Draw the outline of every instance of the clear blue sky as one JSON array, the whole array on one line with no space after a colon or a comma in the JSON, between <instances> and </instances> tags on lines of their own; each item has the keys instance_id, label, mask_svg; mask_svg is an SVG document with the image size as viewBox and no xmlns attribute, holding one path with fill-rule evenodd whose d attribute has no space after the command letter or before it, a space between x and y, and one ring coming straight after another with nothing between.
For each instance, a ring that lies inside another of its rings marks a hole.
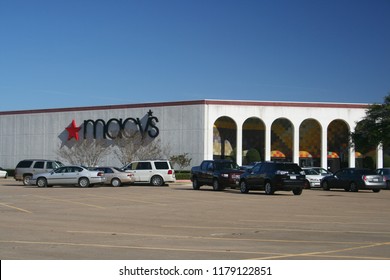
<instances>
[{"instance_id":1,"label":"clear blue sky","mask_svg":"<svg viewBox=\"0 0 390 280\"><path fill-rule=\"evenodd\" d=\"M390 91L390 0L384 0L213 0L0 0L0 111L32 109L205 99L228 99L239 100L380 103Z\"/></svg>"}]
</instances>

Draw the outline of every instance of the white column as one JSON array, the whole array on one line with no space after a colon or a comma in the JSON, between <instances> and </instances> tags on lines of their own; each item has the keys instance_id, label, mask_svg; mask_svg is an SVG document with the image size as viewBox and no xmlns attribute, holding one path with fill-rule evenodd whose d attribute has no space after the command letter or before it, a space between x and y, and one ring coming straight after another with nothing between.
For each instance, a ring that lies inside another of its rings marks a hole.
<instances>
[{"instance_id":1,"label":"white column","mask_svg":"<svg viewBox=\"0 0 390 280\"><path fill-rule=\"evenodd\" d=\"M299 145L300 147L299 140L299 125L294 125L293 145L293 162L299 164Z\"/></svg>"},{"instance_id":2,"label":"white column","mask_svg":"<svg viewBox=\"0 0 390 280\"><path fill-rule=\"evenodd\" d=\"M326 169L328 168L327 155L328 151L327 134L327 126L323 125L322 126L322 131L321 148L321 167Z\"/></svg>"},{"instance_id":3,"label":"white column","mask_svg":"<svg viewBox=\"0 0 390 280\"><path fill-rule=\"evenodd\" d=\"M236 145L236 163L241 166L242 164L242 124L237 124L237 131L236 140L237 138Z\"/></svg>"},{"instance_id":4,"label":"white column","mask_svg":"<svg viewBox=\"0 0 390 280\"><path fill-rule=\"evenodd\" d=\"M355 166L356 161L355 158L355 150L353 146L350 146L349 151L349 167L354 168Z\"/></svg>"},{"instance_id":5,"label":"white column","mask_svg":"<svg viewBox=\"0 0 390 280\"><path fill-rule=\"evenodd\" d=\"M377 164L376 162L377 167L375 168L383 168L383 145L381 144L379 144L377 148Z\"/></svg>"},{"instance_id":6,"label":"white column","mask_svg":"<svg viewBox=\"0 0 390 280\"><path fill-rule=\"evenodd\" d=\"M270 161L271 159L271 125L269 125L265 124L265 161Z\"/></svg>"}]
</instances>

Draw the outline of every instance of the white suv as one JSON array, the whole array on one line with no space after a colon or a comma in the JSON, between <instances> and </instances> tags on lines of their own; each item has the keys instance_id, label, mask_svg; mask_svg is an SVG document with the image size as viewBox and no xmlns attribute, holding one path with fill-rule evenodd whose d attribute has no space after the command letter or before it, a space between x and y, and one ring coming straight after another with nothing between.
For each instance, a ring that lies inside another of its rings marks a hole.
<instances>
[{"instance_id":1,"label":"white suv","mask_svg":"<svg viewBox=\"0 0 390 280\"><path fill-rule=\"evenodd\" d=\"M149 183L155 186L160 186L166 183L172 183L176 181L175 172L168 160L144 160L140 161L134 161L126 165L122 168L127 172L132 173L135 179L135 183Z\"/></svg>"}]
</instances>

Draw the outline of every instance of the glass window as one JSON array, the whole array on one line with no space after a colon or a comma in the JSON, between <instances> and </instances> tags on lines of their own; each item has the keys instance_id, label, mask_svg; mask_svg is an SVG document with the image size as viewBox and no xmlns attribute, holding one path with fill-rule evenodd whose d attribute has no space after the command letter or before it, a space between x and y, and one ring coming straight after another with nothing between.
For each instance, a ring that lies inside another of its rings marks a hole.
<instances>
[{"instance_id":1,"label":"glass window","mask_svg":"<svg viewBox=\"0 0 390 280\"><path fill-rule=\"evenodd\" d=\"M33 168L37 168L42 169L44 168L44 162L42 161L38 161L34 164Z\"/></svg>"},{"instance_id":2,"label":"glass window","mask_svg":"<svg viewBox=\"0 0 390 280\"><path fill-rule=\"evenodd\" d=\"M17 166L15 167L20 168L29 168L31 166L32 162L33 161L26 161L28 160L19 162Z\"/></svg>"},{"instance_id":3,"label":"glass window","mask_svg":"<svg viewBox=\"0 0 390 280\"><path fill-rule=\"evenodd\" d=\"M162 170L166 170L170 168L169 167L168 162L164 161L162 162L154 162L156 169Z\"/></svg>"},{"instance_id":4,"label":"glass window","mask_svg":"<svg viewBox=\"0 0 390 280\"><path fill-rule=\"evenodd\" d=\"M151 164L150 162L138 162L137 168L135 169L140 170L150 170L152 169Z\"/></svg>"}]
</instances>

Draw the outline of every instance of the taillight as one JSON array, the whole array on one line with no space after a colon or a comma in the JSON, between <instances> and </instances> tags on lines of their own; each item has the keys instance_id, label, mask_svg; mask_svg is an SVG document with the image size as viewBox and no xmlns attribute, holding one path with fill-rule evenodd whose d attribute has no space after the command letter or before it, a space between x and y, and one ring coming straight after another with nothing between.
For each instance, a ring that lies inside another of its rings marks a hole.
<instances>
[{"instance_id":1,"label":"taillight","mask_svg":"<svg viewBox=\"0 0 390 280\"><path fill-rule=\"evenodd\" d=\"M362 177L363 181L365 181L366 183L367 179L367 176L363 175Z\"/></svg>"},{"instance_id":2,"label":"taillight","mask_svg":"<svg viewBox=\"0 0 390 280\"><path fill-rule=\"evenodd\" d=\"M99 177L104 175L104 172L99 172L98 171L97 176L99 176Z\"/></svg>"},{"instance_id":3,"label":"taillight","mask_svg":"<svg viewBox=\"0 0 390 280\"><path fill-rule=\"evenodd\" d=\"M168 175L172 175L173 174L173 170L168 170Z\"/></svg>"}]
</instances>

